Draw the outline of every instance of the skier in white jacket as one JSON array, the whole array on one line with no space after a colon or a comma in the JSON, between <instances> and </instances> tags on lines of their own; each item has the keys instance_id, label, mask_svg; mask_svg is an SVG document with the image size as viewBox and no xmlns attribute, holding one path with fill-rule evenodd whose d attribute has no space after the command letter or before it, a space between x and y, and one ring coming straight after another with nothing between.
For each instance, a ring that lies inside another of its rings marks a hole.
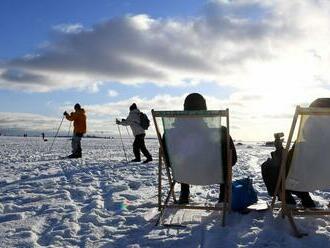
<instances>
[{"instance_id":1,"label":"skier in white jacket","mask_svg":"<svg viewBox=\"0 0 330 248\"><path fill-rule=\"evenodd\" d=\"M151 161L152 161L152 157L145 145L145 140L144 142L145 134L145 130L141 127L140 122L140 112L135 103L134 103L130 106L129 110L130 110L129 114L127 118L120 121L116 118L116 124L127 126L130 126L133 134L135 138L133 144L133 150L135 157L136 158L130 161L133 162L139 162L141 161L140 150L146 158L146 160L142 163L147 163Z\"/></svg>"}]
</instances>

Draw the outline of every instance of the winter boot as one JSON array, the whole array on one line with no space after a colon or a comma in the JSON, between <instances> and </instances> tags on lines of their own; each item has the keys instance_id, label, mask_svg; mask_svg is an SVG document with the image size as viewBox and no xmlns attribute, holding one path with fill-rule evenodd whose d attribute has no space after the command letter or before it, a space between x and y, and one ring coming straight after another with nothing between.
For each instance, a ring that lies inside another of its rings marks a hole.
<instances>
[{"instance_id":1,"label":"winter boot","mask_svg":"<svg viewBox=\"0 0 330 248\"><path fill-rule=\"evenodd\" d=\"M71 159L76 158L81 158L82 157L81 154L72 154L67 157L67 158Z\"/></svg>"},{"instance_id":2,"label":"winter boot","mask_svg":"<svg viewBox=\"0 0 330 248\"><path fill-rule=\"evenodd\" d=\"M179 199L178 204L182 205L183 204L188 204L189 202L189 196L188 195L180 194L180 195Z\"/></svg>"},{"instance_id":3,"label":"winter boot","mask_svg":"<svg viewBox=\"0 0 330 248\"><path fill-rule=\"evenodd\" d=\"M141 162L141 160L140 159L136 159L136 158L130 161L131 162Z\"/></svg>"},{"instance_id":4,"label":"winter boot","mask_svg":"<svg viewBox=\"0 0 330 248\"><path fill-rule=\"evenodd\" d=\"M147 163L153 160L152 157L147 158L144 162L143 160L143 164Z\"/></svg>"}]
</instances>

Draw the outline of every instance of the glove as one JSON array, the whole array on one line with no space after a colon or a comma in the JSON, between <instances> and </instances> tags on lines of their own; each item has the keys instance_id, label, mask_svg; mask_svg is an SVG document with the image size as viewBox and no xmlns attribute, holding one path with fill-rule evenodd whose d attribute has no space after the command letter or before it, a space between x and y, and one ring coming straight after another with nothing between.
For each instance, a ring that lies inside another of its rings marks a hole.
<instances>
[{"instance_id":1,"label":"glove","mask_svg":"<svg viewBox=\"0 0 330 248\"><path fill-rule=\"evenodd\" d=\"M120 122L117 118L116 120L116 124L120 124Z\"/></svg>"},{"instance_id":2,"label":"glove","mask_svg":"<svg viewBox=\"0 0 330 248\"><path fill-rule=\"evenodd\" d=\"M65 116L69 114L65 111L63 114Z\"/></svg>"}]
</instances>

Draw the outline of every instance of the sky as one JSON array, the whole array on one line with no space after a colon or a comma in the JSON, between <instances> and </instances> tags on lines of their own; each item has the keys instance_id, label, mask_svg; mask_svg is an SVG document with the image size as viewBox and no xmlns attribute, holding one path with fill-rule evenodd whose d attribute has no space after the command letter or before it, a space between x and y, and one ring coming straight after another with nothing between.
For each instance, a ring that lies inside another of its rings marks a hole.
<instances>
[{"instance_id":1,"label":"sky","mask_svg":"<svg viewBox=\"0 0 330 248\"><path fill-rule=\"evenodd\" d=\"M273 133L282 131L287 135L296 105L307 106L315 98L329 96L330 2L325 0L276 0L272 1L258 0L215 0L211 1L191 0L172 0L166 1L144 0L56 0L1 0L0 8L0 132L4 134L41 133L55 133L65 111L73 111L74 104L78 102L85 108L88 118L88 135L117 135L118 130L114 123L116 118L125 118L128 113L128 107L134 102L151 117L150 110L182 110L185 96L193 92L199 92L206 98L208 109L230 109L230 133L235 140L268 140L273 138ZM60 131L65 134L70 127L66 120ZM151 137L155 133L152 126L148 132Z\"/></svg>"}]
</instances>

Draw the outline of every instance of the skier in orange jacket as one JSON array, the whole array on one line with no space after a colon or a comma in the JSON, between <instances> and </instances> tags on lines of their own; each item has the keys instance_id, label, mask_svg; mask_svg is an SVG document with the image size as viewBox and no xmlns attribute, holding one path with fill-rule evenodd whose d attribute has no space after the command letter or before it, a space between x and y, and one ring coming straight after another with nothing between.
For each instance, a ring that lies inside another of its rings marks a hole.
<instances>
[{"instance_id":1,"label":"skier in orange jacket","mask_svg":"<svg viewBox=\"0 0 330 248\"><path fill-rule=\"evenodd\" d=\"M74 131L73 129L72 146L72 154L67 157L70 158L81 158L82 156L81 141L81 139L86 131L86 119L85 110L81 107L79 103L78 103L74 105L75 112L71 112L71 114L68 114L65 110L64 114L67 120L72 121L73 121Z\"/></svg>"}]
</instances>

